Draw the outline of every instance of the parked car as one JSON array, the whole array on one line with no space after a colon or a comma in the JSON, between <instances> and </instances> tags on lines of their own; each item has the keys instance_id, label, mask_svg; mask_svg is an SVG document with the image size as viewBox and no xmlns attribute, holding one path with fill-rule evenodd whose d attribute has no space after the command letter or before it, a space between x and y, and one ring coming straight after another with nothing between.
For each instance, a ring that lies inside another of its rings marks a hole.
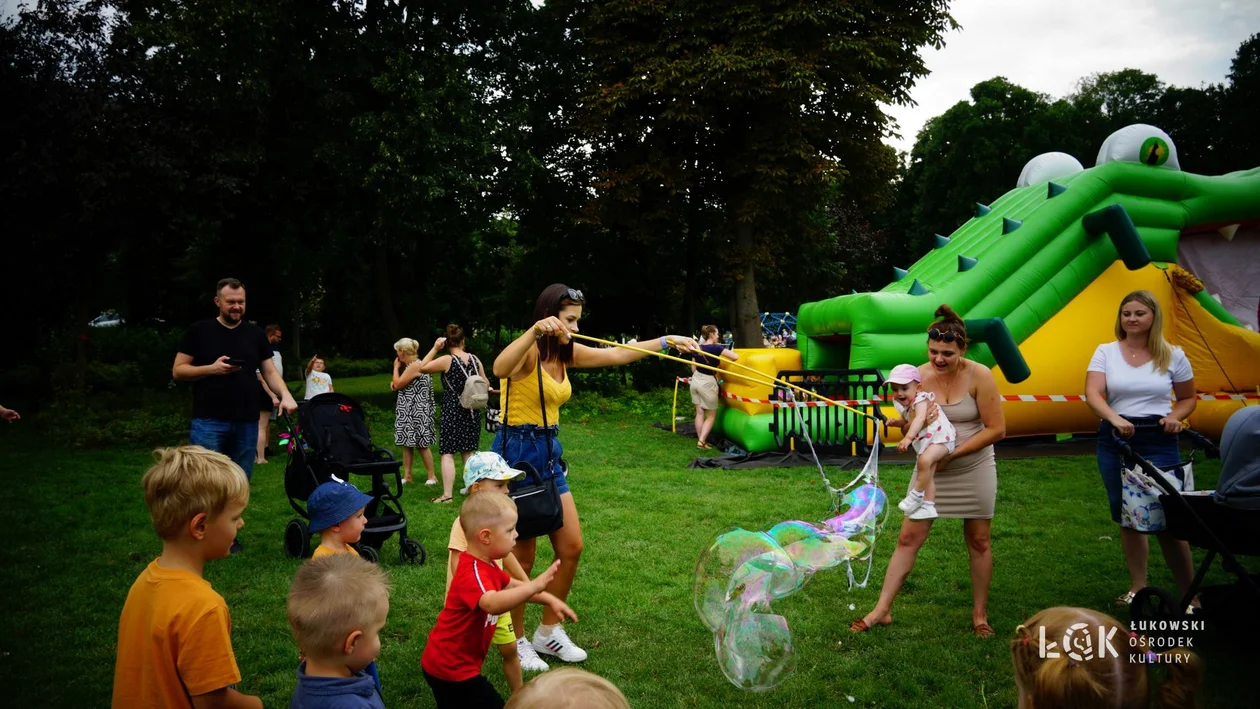
<instances>
[{"instance_id":1,"label":"parked car","mask_svg":"<svg viewBox=\"0 0 1260 709\"><path fill-rule=\"evenodd\" d=\"M90 327L112 327L124 324L124 320L116 311L106 311L101 314L88 323Z\"/></svg>"}]
</instances>

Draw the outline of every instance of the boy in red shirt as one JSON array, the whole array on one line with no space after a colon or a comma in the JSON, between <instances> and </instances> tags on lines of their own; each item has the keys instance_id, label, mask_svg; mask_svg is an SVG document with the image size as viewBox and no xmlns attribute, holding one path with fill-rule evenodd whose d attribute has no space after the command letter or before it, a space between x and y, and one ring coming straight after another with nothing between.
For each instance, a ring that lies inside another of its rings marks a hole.
<instances>
[{"instance_id":1,"label":"boy in red shirt","mask_svg":"<svg viewBox=\"0 0 1260 709\"><path fill-rule=\"evenodd\" d=\"M492 562L507 556L515 545L517 513L514 502L506 495L478 494L469 496L460 508L460 522L468 542L468 549L461 554L445 602L421 658L422 671L435 696L438 709L457 708L502 708L505 702L480 671L497 627L498 616L527 601L547 605L560 616L578 620L569 606L544 590L556 574L559 560L532 581L524 582L513 579Z\"/></svg>"}]
</instances>

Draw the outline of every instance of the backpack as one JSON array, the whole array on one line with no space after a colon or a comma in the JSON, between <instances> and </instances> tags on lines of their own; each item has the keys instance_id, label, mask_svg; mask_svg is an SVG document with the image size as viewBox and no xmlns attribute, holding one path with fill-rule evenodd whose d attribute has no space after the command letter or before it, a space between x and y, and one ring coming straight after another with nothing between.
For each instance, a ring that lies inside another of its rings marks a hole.
<instances>
[{"instance_id":1,"label":"backpack","mask_svg":"<svg viewBox=\"0 0 1260 709\"><path fill-rule=\"evenodd\" d=\"M460 407L474 411L487 408L489 397L489 383L479 372L479 362L475 356L469 355L472 359L472 369L471 374L458 357L452 355L452 360L457 363L465 374L466 378L463 389L459 397Z\"/></svg>"}]
</instances>

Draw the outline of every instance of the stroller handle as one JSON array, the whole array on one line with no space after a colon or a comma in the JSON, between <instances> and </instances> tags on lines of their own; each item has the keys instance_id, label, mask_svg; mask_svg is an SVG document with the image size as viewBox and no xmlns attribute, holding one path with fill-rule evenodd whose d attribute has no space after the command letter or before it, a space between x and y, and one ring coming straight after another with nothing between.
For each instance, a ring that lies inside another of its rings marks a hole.
<instances>
[{"instance_id":1,"label":"stroller handle","mask_svg":"<svg viewBox=\"0 0 1260 709\"><path fill-rule=\"evenodd\" d=\"M1203 450L1207 458L1218 458L1220 454L1219 446L1200 433L1185 425L1178 435L1184 435L1191 440L1193 447ZM1120 436L1117 430L1113 426L1109 434L1127 459L1133 454L1126 439ZM1135 430L1150 430L1163 428L1161 424L1134 424Z\"/></svg>"}]
</instances>

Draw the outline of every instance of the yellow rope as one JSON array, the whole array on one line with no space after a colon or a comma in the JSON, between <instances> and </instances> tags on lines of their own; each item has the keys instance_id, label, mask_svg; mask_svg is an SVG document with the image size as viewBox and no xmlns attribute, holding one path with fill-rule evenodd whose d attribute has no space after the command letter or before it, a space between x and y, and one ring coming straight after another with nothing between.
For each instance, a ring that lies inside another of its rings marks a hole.
<instances>
[{"instance_id":1,"label":"yellow rope","mask_svg":"<svg viewBox=\"0 0 1260 709\"><path fill-rule=\"evenodd\" d=\"M766 383L778 384L806 395L814 397L830 405L835 406L867 418L876 419L873 415L844 405L796 385L768 374L736 362L728 361L728 366L744 370L764 379ZM688 365L718 373L730 374L730 372L719 368L655 351L643 348L601 339L577 333L568 333L569 337L644 353Z\"/></svg>"}]
</instances>

